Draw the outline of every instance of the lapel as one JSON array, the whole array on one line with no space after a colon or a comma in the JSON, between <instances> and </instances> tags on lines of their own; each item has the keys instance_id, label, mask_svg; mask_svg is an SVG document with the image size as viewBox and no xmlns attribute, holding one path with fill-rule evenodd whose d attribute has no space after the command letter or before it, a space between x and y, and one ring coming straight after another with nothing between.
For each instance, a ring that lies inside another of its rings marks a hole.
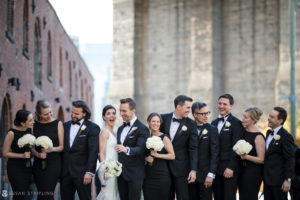
<instances>
[{"instance_id":1,"label":"lapel","mask_svg":"<svg viewBox=\"0 0 300 200\"><path fill-rule=\"evenodd\" d=\"M132 126L130 128L124 140L123 144L124 146L127 141L129 137L132 133L133 132L136 130L132 130L135 126L137 128L136 131L138 128L138 124L139 122L137 118L136 120Z\"/></svg>"},{"instance_id":2,"label":"lapel","mask_svg":"<svg viewBox=\"0 0 300 200\"><path fill-rule=\"evenodd\" d=\"M266 152L266 153L270 154L268 153L272 152L274 145L275 141L274 136L273 138L270 142L269 146ZM280 138L282 133L283 128L282 126L277 133L278 136L279 134ZM269 134L268 132L266 139L267 137L268 139Z\"/></svg>"},{"instance_id":3,"label":"lapel","mask_svg":"<svg viewBox=\"0 0 300 200\"><path fill-rule=\"evenodd\" d=\"M120 138L121 136L122 131L124 127L124 125L121 125L118 130L117 135L117 143L120 144L121 144Z\"/></svg>"},{"instance_id":4,"label":"lapel","mask_svg":"<svg viewBox=\"0 0 300 200\"><path fill-rule=\"evenodd\" d=\"M185 125L186 119L187 118L182 118L182 121L181 119L180 124L177 130L173 139L174 142L176 138L179 137L180 133L181 134L180 130L181 131L183 125Z\"/></svg>"},{"instance_id":5,"label":"lapel","mask_svg":"<svg viewBox=\"0 0 300 200\"><path fill-rule=\"evenodd\" d=\"M164 133L168 135L170 138L170 128L172 119L173 113L169 113L167 116L165 123L165 131L164 129L165 132Z\"/></svg>"},{"instance_id":6,"label":"lapel","mask_svg":"<svg viewBox=\"0 0 300 200\"><path fill-rule=\"evenodd\" d=\"M86 131L87 127L87 125L88 121L86 120L84 120L84 121L80 127L77 133L75 138L71 147L72 148L77 141L79 137L79 135ZM86 129L81 131L81 128L84 126L86 126Z\"/></svg>"},{"instance_id":7,"label":"lapel","mask_svg":"<svg viewBox=\"0 0 300 200\"><path fill-rule=\"evenodd\" d=\"M222 134L224 129L225 129L226 122L230 122L228 123L233 124L231 122L232 116L231 112L230 114L227 115L229 115L227 119L223 125L221 130L220 134ZM230 127L227 128L230 129Z\"/></svg>"},{"instance_id":8,"label":"lapel","mask_svg":"<svg viewBox=\"0 0 300 200\"><path fill-rule=\"evenodd\" d=\"M203 124L202 128L201 126L200 135L199 133L198 138L199 142L203 137L205 135L202 135L202 132L206 129L208 132L207 125L208 124Z\"/></svg>"},{"instance_id":9,"label":"lapel","mask_svg":"<svg viewBox=\"0 0 300 200\"><path fill-rule=\"evenodd\" d=\"M65 126L65 139L64 143L66 144L66 148L69 149L70 149L70 133L71 121L70 121L66 123Z\"/></svg>"}]
</instances>

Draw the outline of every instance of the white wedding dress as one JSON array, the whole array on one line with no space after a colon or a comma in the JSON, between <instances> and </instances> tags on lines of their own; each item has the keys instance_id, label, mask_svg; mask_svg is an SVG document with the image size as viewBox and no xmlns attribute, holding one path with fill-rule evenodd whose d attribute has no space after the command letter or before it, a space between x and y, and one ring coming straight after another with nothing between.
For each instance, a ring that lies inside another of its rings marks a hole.
<instances>
[{"instance_id":1,"label":"white wedding dress","mask_svg":"<svg viewBox=\"0 0 300 200\"><path fill-rule=\"evenodd\" d=\"M100 176L101 184L106 186L101 188L101 190L98 196L97 195L97 200L120 200L119 195L117 183L117 177L109 178L104 181L103 178L103 174L104 173L100 172ZM104 129L109 135L106 146L105 153L104 158L105 156L105 160L111 159L116 160L118 160L118 155L114 148L117 143L117 141L116 137L113 133L106 129Z\"/></svg>"}]
</instances>

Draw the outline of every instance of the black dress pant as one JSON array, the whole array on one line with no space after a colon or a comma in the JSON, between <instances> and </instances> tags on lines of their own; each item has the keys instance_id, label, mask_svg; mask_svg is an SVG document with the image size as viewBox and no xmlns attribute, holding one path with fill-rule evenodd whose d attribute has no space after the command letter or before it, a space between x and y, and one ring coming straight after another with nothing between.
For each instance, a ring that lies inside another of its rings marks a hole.
<instances>
[{"instance_id":1,"label":"black dress pant","mask_svg":"<svg viewBox=\"0 0 300 200\"><path fill-rule=\"evenodd\" d=\"M230 178L225 178L223 175L217 174L214 181L213 186L214 200L236 200L237 182L237 175L235 174Z\"/></svg>"},{"instance_id":2,"label":"black dress pant","mask_svg":"<svg viewBox=\"0 0 300 200\"><path fill-rule=\"evenodd\" d=\"M172 175L171 176L171 186L170 191L169 200L174 200L175 198L175 193L176 195L176 200L188 200L189 198L187 177L189 176L176 177Z\"/></svg>"},{"instance_id":3,"label":"black dress pant","mask_svg":"<svg viewBox=\"0 0 300 200\"><path fill-rule=\"evenodd\" d=\"M71 177L70 175L66 175L68 176L62 177L60 186L61 194L61 199L64 200L73 200L75 196L75 191L77 191L78 195L80 200L91 200L91 183L89 184L83 184L83 177Z\"/></svg>"},{"instance_id":4,"label":"black dress pant","mask_svg":"<svg viewBox=\"0 0 300 200\"><path fill-rule=\"evenodd\" d=\"M283 186L272 186L265 184L264 185L264 200L287 200L287 193L283 192L281 188Z\"/></svg>"},{"instance_id":5,"label":"black dress pant","mask_svg":"<svg viewBox=\"0 0 300 200\"><path fill-rule=\"evenodd\" d=\"M122 200L139 200L141 199L142 185L142 181L144 180L135 179L137 180L128 181L123 178L122 173L118 178L118 186L120 198Z\"/></svg>"},{"instance_id":6,"label":"black dress pant","mask_svg":"<svg viewBox=\"0 0 300 200\"><path fill-rule=\"evenodd\" d=\"M205 188L204 183L201 183L197 181L196 181L193 183L189 184L189 191L190 197L189 195L190 200L212 200L212 187Z\"/></svg>"}]
</instances>

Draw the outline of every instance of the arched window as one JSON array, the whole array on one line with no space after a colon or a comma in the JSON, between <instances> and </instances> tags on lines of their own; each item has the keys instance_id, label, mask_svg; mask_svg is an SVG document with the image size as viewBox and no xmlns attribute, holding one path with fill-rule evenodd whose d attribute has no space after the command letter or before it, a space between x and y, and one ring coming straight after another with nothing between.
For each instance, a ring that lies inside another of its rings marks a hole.
<instances>
[{"instance_id":1,"label":"arched window","mask_svg":"<svg viewBox=\"0 0 300 200\"><path fill-rule=\"evenodd\" d=\"M1 165L0 163L1 173L1 190L7 188L8 182L8 180L5 180L5 173L6 175L5 169L6 171L5 164L5 159L2 154L3 150L3 143L7 132L11 127L12 129L12 121L11 104L10 97L7 93L6 96L4 99L2 103L1 115L0 128L1 126L0 149L0 159Z\"/></svg>"},{"instance_id":2,"label":"arched window","mask_svg":"<svg viewBox=\"0 0 300 200\"><path fill-rule=\"evenodd\" d=\"M62 50L60 47L59 52L59 83L60 87L63 87L63 59Z\"/></svg>"},{"instance_id":3,"label":"arched window","mask_svg":"<svg viewBox=\"0 0 300 200\"><path fill-rule=\"evenodd\" d=\"M64 114L62 106L60 106L58 112L58 114L57 119L63 122L65 121L64 118Z\"/></svg>"},{"instance_id":4,"label":"arched window","mask_svg":"<svg viewBox=\"0 0 300 200\"><path fill-rule=\"evenodd\" d=\"M28 0L26 0L24 1L23 14L23 55L28 59L29 59L28 46L29 45L28 42L28 38L29 22L29 15Z\"/></svg>"},{"instance_id":5,"label":"arched window","mask_svg":"<svg viewBox=\"0 0 300 200\"><path fill-rule=\"evenodd\" d=\"M51 33L49 32L48 31L47 47L47 77L50 82L54 81L53 80L52 75L52 56L51 41Z\"/></svg>"},{"instance_id":6,"label":"arched window","mask_svg":"<svg viewBox=\"0 0 300 200\"><path fill-rule=\"evenodd\" d=\"M78 81L78 76L76 72L75 77L75 96L77 100L79 98L79 94Z\"/></svg>"},{"instance_id":7,"label":"arched window","mask_svg":"<svg viewBox=\"0 0 300 200\"><path fill-rule=\"evenodd\" d=\"M41 37L40 22L39 18L36 18L36 20L34 28L34 85L41 90L42 88L42 62L41 43Z\"/></svg>"},{"instance_id":8,"label":"arched window","mask_svg":"<svg viewBox=\"0 0 300 200\"><path fill-rule=\"evenodd\" d=\"M7 14L6 31L6 35L9 40L13 43L15 43L15 40L13 35L14 29L14 12L15 0L7 0Z\"/></svg>"},{"instance_id":9,"label":"arched window","mask_svg":"<svg viewBox=\"0 0 300 200\"><path fill-rule=\"evenodd\" d=\"M72 68L70 60L69 63L69 95L71 99L72 97L72 90L73 86L72 83L73 85L72 80Z\"/></svg>"}]
</instances>

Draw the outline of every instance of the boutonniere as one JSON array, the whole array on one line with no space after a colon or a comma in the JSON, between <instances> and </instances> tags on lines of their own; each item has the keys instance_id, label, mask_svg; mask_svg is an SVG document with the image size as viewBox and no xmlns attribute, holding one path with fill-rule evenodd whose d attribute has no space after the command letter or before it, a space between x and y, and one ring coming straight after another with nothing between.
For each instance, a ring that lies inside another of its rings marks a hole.
<instances>
[{"instance_id":1,"label":"boutonniere","mask_svg":"<svg viewBox=\"0 0 300 200\"><path fill-rule=\"evenodd\" d=\"M182 131L187 131L188 130L187 126L183 125L181 128L180 133L179 131L179 135Z\"/></svg>"},{"instance_id":2,"label":"boutonniere","mask_svg":"<svg viewBox=\"0 0 300 200\"><path fill-rule=\"evenodd\" d=\"M275 144L276 141L280 140L280 135L275 134L274 136L274 140L273 144Z\"/></svg>"},{"instance_id":3,"label":"boutonniere","mask_svg":"<svg viewBox=\"0 0 300 200\"><path fill-rule=\"evenodd\" d=\"M232 124L228 121L226 121L225 124L225 128L229 128L231 125Z\"/></svg>"},{"instance_id":4,"label":"boutonniere","mask_svg":"<svg viewBox=\"0 0 300 200\"><path fill-rule=\"evenodd\" d=\"M207 129L204 129L201 134L199 138L200 139L205 135L208 133Z\"/></svg>"},{"instance_id":5,"label":"boutonniere","mask_svg":"<svg viewBox=\"0 0 300 200\"><path fill-rule=\"evenodd\" d=\"M86 129L86 125L83 124L80 129L80 133Z\"/></svg>"},{"instance_id":6,"label":"boutonniere","mask_svg":"<svg viewBox=\"0 0 300 200\"><path fill-rule=\"evenodd\" d=\"M131 131L127 134L130 134L134 131L138 129L138 127L132 127Z\"/></svg>"}]
</instances>

